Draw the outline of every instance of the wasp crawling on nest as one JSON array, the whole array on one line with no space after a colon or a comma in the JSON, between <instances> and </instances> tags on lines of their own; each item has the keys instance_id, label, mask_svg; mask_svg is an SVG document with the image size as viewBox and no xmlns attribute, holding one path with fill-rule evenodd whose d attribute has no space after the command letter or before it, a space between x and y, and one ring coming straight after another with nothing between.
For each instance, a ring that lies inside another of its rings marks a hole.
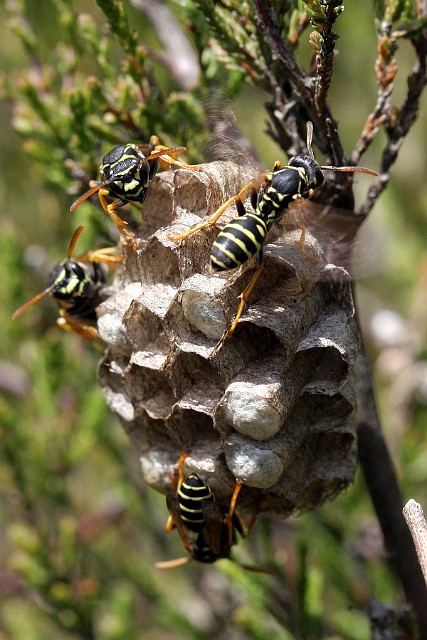
<instances>
[{"instance_id":1,"label":"wasp crawling on nest","mask_svg":"<svg viewBox=\"0 0 427 640\"><path fill-rule=\"evenodd\" d=\"M126 223L118 213L118 209L128 203L142 205L145 199L152 180L160 168L167 168L171 165L198 172L199 168L189 165L173 157L178 153L186 151L185 147L168 148L160 144L158 136L151 136L149 144L139 146L131 143L117 146L104 156L100 169L100 182L92 181L89 190L77 199L70 208L71 213L78 208L84 201L97 192L103 210L113 221L121 234L129 238L135 248L135 237L126 227ZM113 202L108 202L107 197L114 198Z\"/></svg>"},{"instance_id":2,"label":"wasp crawling on nest","mask_svg":"<svg viewBox=\"0 0 427 640\"><path fill-rule=\"evenodd\" d=\"M114 269L116 264L122 260L122 256L118 254L116 248L106 248L89 251L74 259L72 257L77 241L85 227L79 226L74 233L69 246L67 258L56 265L52 270L49 277L48 287L25 303L14 312L13 319L17 319L24 311L48 294L53 296L59 308L59 316L57 323L62 329L74 332L86 339L97 338L99 334L93 324L96 320L96 307L104 300L103 291L107 283L108 269Z\"/></svg>"},{"instance_id":3,"label":"wasp crawling on nest","mask_svg":"<svg viewBox=\"0 0 427 640\"><path fill-rule=\"evenodd\" d=\"M189 555L175 560L156 563L155 567L159 569L169 569L182 566L193 560L206 564L210 564L222 558L230 558L231 549L237 542L237 532L243 537L248 536L241 521L235 512L236 503L242 486L242 482L236 481L228 510L224 509L215 502L215 497L209 484L205 483L195 472L185 478L182 467L189 451L184 451L181 455L178 462L178 481L176 494L168 494L166 499L170 516L165 529L169 532L176 528ZM265 573L272 573L267 569L253 566L241 565L248 570Z\"/></svg>"},{"instance_id":4,"label":"wasp crawling on nest","mask_svg":"<svg viewBox=\"0 0 427 640\"><path fill-rule=\"evenodd\" d=\"M227 336L232 336L252 290L263 269L263 246L270 228L285 215L290 205L302 199L311 198L324 181L324 171L363 173L376 176L376 172L365 167L347 166L320 166L315 159L312 148L313 127L312 122L307 122L307 154L299 154L291 158L284 168L277 160L272 171L265 174L257 181L249 181L237 195L232 196L207 220L177 236L169 236L172 241L179 241L208 226L213 226L230 205L236 203L238 217L227 223L220 232L212 246L210 256L210 271L214 273L235 269L257 254L258 266L249 283L240 296L241 300L238 310L228 331ZM318 262L304 250L305 240L305 231L302 227L299 245L300 250L305 253L310 261ZM244 203L245 196L249 193L254 212L247 212Z\"/></svg>"}]
</instances>

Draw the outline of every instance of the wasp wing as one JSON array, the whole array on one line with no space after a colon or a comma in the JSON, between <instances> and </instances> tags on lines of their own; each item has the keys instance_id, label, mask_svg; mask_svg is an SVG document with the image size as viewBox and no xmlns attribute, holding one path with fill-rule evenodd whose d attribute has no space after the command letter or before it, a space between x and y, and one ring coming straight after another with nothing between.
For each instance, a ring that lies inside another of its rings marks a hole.
<instances>
[{"instance_id":1,"label":"wasp wing","mask_svg":"<svg viewBox=\"0 0 427 640\"><path fill-rule=\"evenodd\" d=\"M290 205L283 218L276 228L276 234L304 228L314 237L321 249L326 262L344 268L354 276L359 277L366 276L379 271L381 268L379 262L380 247L371 247L375 239L371 237L369 231L365 231L364 217L356 214L354 211L320 204L304 199L299 199Z\"/></svg>"},{"instance_id":2,"label":"wasp wing","mask_svg":"<svg viewBox=\"0 0 427 640\"><path fill-rule=\"evenodd\" d=\"M210 501L206 501L201 505L205 522L205 531L207 540L212 551L217 557L228 557L231 547L235 542L234 530L230 533L225 521L225 514L223 510L217 503Z\"/></svg>"}]
</instances>

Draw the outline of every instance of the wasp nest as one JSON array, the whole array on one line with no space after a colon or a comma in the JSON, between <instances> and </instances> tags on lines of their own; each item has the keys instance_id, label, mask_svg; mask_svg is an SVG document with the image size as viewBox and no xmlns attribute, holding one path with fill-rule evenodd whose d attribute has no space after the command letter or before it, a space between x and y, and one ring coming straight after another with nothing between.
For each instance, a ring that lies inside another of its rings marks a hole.
<instances>
[{"instance_id":1,"label":"wasp nest","mask_svg":"<svg viewBox=\"0 0 427 640\"><path fill-rule=\"evenodd\" d=\"M264 267L232 339L223 338L237 310L238 296L249 282L256 265L255 257L242 267L217 276L208 274L210 248L219 228L210 226L178 243L168 239L200 222L243 186L251 176L231 163L218 162L202 166L201 172L179 171L163 173L154 179L144 206L142 227L138 231L138 253L125 246L125 256L113 282L113 295L99 307L98 330L107 347L99 368L99 380L110 408L116 412L141 456L143 474L149 485L166 494L175 491L171 479L176 473L177 460L184 449L190 451L184 464L184 474L195 472L211 485L218 502L227 508L236 478L244 482L237 508L249 514L288 515L313 508L336 495L352 481L355 469L355 400L353 366L358 350L358 335L354 320L349 276L344 269L329 263L317 240L307 233L304 249L317 260L310 261L298 247L301 231L278 222L264 247ZM218 221L220 227L237 214L232 206Z\"/></svg>"}]
</instances>

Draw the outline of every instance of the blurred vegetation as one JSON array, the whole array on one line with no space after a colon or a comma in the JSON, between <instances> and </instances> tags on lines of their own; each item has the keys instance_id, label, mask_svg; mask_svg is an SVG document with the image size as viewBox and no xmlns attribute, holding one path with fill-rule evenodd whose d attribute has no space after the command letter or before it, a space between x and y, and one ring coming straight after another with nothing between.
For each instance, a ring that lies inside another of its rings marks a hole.
<instances>
[{"instance_id":1,"label":"blurred vegetation","mask_svg":"<svg viewBox=\"0 0 427 640\"><path fill-rule=\"evenodd\" d=\"M146 141L153 132L170 146L186 145L188 161L201 161L210 136L206 106L219 93L229 99L238 123L267 167L284 154L266 134L261 44L241 26L252 21L251 2L174 0L169 3L199 53L202 73L194 87L185 90L165 54L165 43L137 6L151 3L80 0L9 0L0 3L0 58L3 101L0 105L3 149L0 159L1 232L0 237L0 321L3 329L0 350L1 517L0 640L90 639L109 640L200 638L337 638L363 640L371 637L366 609L372 597L400 610L404 602L400 587L388 568L377 523L361 475L346 493L316 512L288 522L259 522L250 541L240 544L235 554L260 565L275 558L277 577L250 574L224 559L211 568L194 566L163 573L153 571L152 562L183 555L179 536L162 534L166 516L164 498L145 489L137 459L115 418L110 415L96 382L97 350L74 335L64 335L55 325L56 310L53 301L40 302L14 323L11 314L22 302L44 288L51 265L63 258L76 224L85 224L79 254L101 239L111 241L115 233L95 207L87 203L73 216L67 212L74 198L96 174L101 157L112 145L132 139ZM426 257L427 198L425 141L427 134L424 95L418 121L407 138L396 163L393 180L370 216L360 249L361 277L359 288L361 319L376 372L376 386L386 436L399 472L403 494L427 506L427 449L424 435L427 416ZM403 30L415 28L414 2L348 2L335 27L340 36L329 102L339 121L344 149L351 149L377 97L373 67L376 54L375 17L387 16ZM276 0L272 3L284 16L283 27L301 65L308 70L312 53L307 31L293 42L304 12L303 2ZM413 60L413 51L403 36L398 43L394 100L399 105ZM383 138L378 136L363 162L376 169ZM377 331L375 321L382 309L393 312ZM213 42L208 27L223 33L223 39ZM323 3L308 2L315 19ZM233 9L242 19L228 20Z\"/></svg>"}]
</instances>

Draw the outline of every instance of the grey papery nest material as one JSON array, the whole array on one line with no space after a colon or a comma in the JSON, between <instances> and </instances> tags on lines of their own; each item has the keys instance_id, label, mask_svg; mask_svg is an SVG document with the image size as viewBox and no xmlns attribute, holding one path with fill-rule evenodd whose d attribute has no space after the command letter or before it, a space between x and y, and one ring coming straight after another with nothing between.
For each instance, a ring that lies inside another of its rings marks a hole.
<instances>
[{"instance_id":1,"label":"grey papery nest material","mask_svg":"<svg viewBox=\"0 0 427 640\"><path fill-rule=\"evenodd\" d=\"M136 256L129 245L115 276L111 296L99 308L98 330L107 347L97 375L109 406L116 412L140 455L144 477L149 485L165 494L175 491L176 464L183 449L190 450L184 464L184 474L197 473L212 487L217 502L227 508L237 477L244 482L236 509L248 515L267 514L281 516L312 509L335 496L353 480L356 463L354 365L359 346L348 271L328 262L325 256L324 231L318 239L307 232L305 250L319 261L315 265L298 249L299 229L286 225L287 216L273 228L264 246L264 268L232 339L222 338L237 311L238 296L248 283L256 265L255 257L242 267L219 275L208 274L210 248L219 228L206 228L176 244L167 238L193 226L238 191L254 175L232 163L218 162L204 165L199 173L179 170L155 176L144 206ZM237 213L232 206L217 223L220 228Z\"/></svg>"}]
</instances>

